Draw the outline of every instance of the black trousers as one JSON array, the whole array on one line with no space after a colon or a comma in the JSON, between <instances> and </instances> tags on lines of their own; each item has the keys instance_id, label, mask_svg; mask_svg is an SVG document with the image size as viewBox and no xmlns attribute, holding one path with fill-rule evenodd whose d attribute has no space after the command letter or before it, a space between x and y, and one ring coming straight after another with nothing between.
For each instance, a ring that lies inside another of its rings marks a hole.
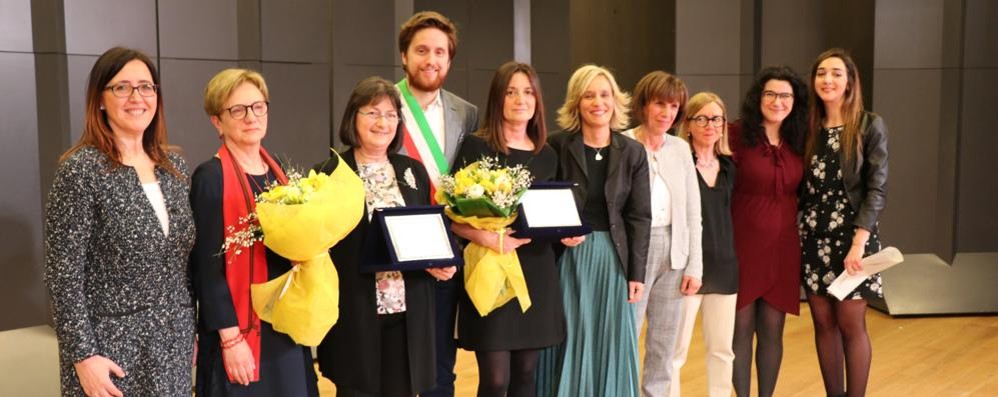
<instances>
[{"instance_id":1,"label":"black trousers","mask_svg":"<svg viewBox=\"0 0 998 397\"><path fill-rule=\"evenodd\" d=\"M454 334L456 307L460 290L463 286L463 270L459 269L450 280L436 282L436 303L435 307L436 313L436 387L419 395L425 397L454 397L454 384L456 377L454 370L456 360L457 346Z\"/></svg>"}]
</instances>

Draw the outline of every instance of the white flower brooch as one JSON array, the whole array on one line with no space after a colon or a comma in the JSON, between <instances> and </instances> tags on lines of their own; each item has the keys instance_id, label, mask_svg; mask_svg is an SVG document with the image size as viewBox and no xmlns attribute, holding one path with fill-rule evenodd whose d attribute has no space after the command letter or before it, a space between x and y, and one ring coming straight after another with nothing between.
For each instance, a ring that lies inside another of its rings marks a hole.
<instances>
[{"instance_id":1,"label":"white flower brooch","mask_svg":"<svg viewBox=\"0 0 998 397\"><path fill-rule=\"evenodd\" d=\"M407 168L404 173L403 176L404 181L408 186L414 190L418 190L415 179L414 175L411 168Z\"/></svg>"}]
</instances>

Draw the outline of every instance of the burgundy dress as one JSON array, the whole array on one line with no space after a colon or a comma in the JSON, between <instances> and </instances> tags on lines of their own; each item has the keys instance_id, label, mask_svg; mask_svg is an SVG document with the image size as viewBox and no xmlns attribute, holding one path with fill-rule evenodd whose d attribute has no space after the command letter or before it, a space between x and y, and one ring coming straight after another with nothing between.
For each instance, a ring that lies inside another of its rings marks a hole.
<instances>
[{"instance_id":1,"label":"burgundy dress","mask_svg":"<svg viewBox=\"0 0 998 397\"><path fill-rule=\"evenodd\" d=\"M803 175L803 161L801 156L792 152L788 145L772 146L762 137L755 146L745 146L740 135L740 123L736 122L731 128L730 141L736 165L737 175L732 200L732 215L736 255L739 265L739 285L736 308L740 309L760 298L778 310L795 315L799 315L801 248L796 222L798 207L798 187Z\"/></svg>"}]
</instances>

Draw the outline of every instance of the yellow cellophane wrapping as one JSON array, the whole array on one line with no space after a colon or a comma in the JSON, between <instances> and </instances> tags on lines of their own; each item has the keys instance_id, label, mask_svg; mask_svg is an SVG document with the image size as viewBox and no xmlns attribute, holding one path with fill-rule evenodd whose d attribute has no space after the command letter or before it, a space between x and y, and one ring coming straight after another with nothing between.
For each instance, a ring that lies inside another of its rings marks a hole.
<instances>
[{"instance_id":1,"label":"yellow cellophane wrapping","mask_svg":"<svg viewBox=\"0 0 998 397\"><path fill-rule=\"evenodd\" d=\"M307 346L317 346L338 319L339 283L337 272L327 250L343 239L357 226L364 212L365 194L363 184L359 177L340 159L338 166L328 178L323 175L308 203L289 205L262 202L257 203L256 210L264 235L264 244L279 255L293 261L294 269L277 278L251 287L254 310L262 320L271 323L275 331L288 334L296 343Z\"/></svg>"},{"instance_id":2,"label":"yellow cellophane wrapping","mask_svg":"<svg viewBox=\"0 0 998 397\"><path fill-rule=\"evenodd\" d=\"M515 250L507 254L501 254L471 241L464 250L464 276L465 288L471 301L480 315L483 317L517 297L522 312L526 312L531 305L531 301L520 262ZM516 215L507 218L499 217L478 217L457 215L448 207L445 212L449 218L458 223L469 225L477 229L500 233L500 240L505 234L505 228L515 220Z\"/></svg>"}]
</instances>

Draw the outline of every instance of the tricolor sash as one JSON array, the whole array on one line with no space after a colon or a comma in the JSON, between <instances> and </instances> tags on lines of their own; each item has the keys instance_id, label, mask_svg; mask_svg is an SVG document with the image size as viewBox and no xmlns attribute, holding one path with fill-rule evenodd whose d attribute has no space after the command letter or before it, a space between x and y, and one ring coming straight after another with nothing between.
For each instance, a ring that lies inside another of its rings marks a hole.
<instances>
[{"instance_id":1,"label":"tricolor sash","mask_svg":"<svg viewBox=\"0 0 998 397\"><path fill-rule=\"evenodd\" d=\"M406 78L395 84L400 93L403 100L402 113L404 118L403 131L403 145L408 155L421 162L428 172L431 183L431 198L435 196L435 192L440 176L449 173L449 164L442 148L430 126L420 105L410 90Z\"/></svg>"}]
</instances>

